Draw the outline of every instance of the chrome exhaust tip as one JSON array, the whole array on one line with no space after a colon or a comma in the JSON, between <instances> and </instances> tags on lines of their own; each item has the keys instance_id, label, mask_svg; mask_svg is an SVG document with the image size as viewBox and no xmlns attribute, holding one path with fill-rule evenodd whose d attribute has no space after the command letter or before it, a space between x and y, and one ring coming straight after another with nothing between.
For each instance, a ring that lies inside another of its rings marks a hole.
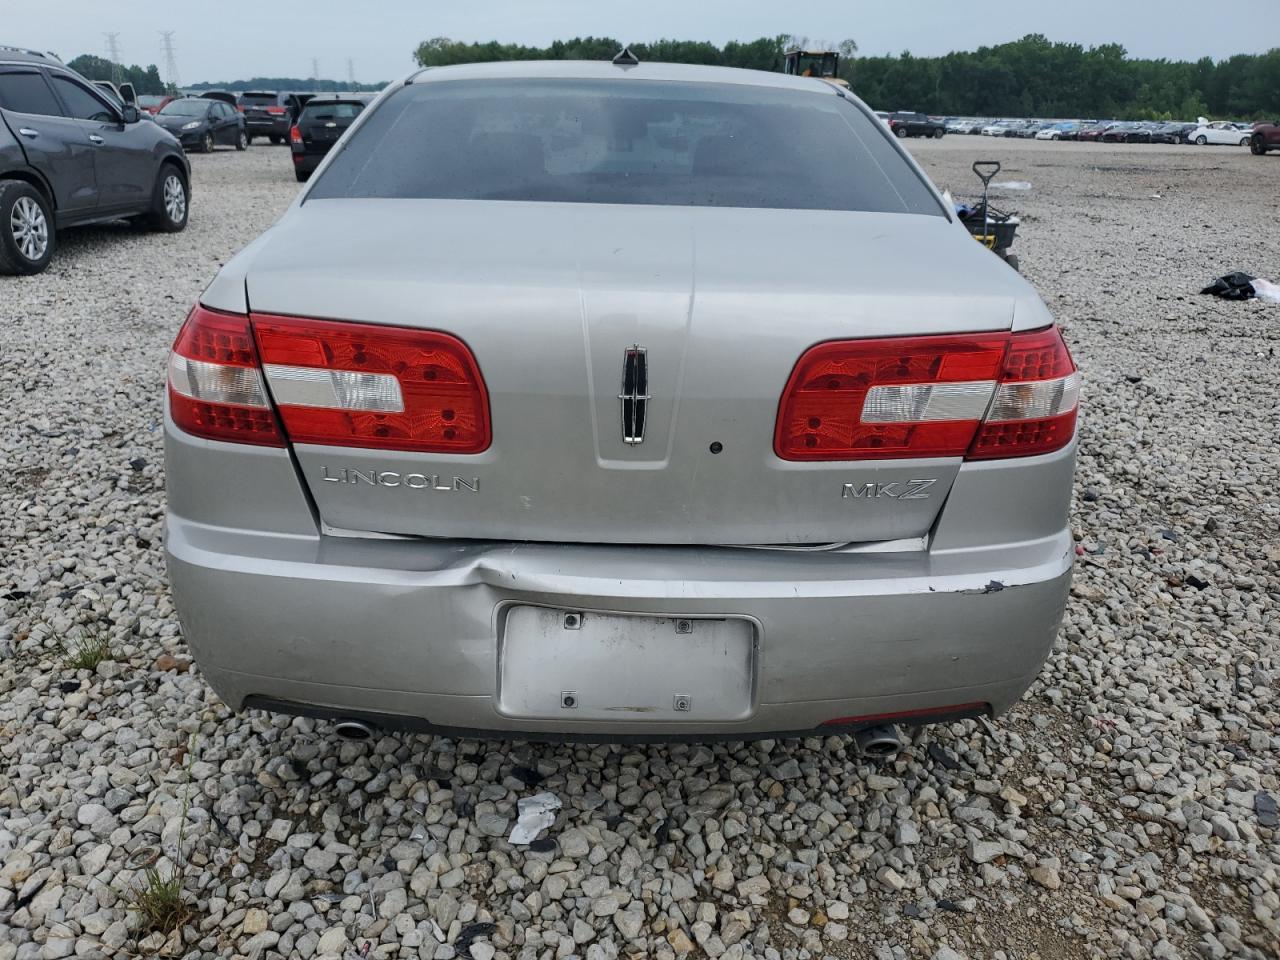
<instances>
[{"instance_id":1,"label":"chrome exhaust tip","mask_svg":"<svg viewBox=\"0 0 1280 960\"><path fill-rule=\"evenodd\" d=\"M859 730L854 734L855 746L861 756L871 759L889 759L898 754L903 746L896 725L879 725Z\"/></svg>"},{"instance_id":2,"label":"chrome exhaust tip","mask_svg":"<svg viewBox=\"0 0 1280 960\"><path fill-rule=\"evenodd\" d=\"M373 727L363 721L349 718L345 718L335 721L333 729L335 734L340 738L351 741L365 741L370 740L374 737L375 731Z\"/></svg>"}]
</instances>

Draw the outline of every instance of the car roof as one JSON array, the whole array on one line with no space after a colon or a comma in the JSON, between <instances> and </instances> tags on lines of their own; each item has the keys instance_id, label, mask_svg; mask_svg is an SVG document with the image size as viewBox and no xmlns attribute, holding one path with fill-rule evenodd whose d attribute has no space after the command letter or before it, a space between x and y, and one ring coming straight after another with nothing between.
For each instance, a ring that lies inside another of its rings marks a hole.
<instances>
[{"instance_id":1,"label":"car roof","mask_svg":"<svg viewBox=\"0 0 1280 960\"><path fill-rule=\"evenodd\" d=\"M44 53L40 51L0 44L0 62L11 62L63 66L61 60L51 53Z\"/></svg>"},{"instance_id":2,"label":"car roof","mask_svg":"<svg viewBox=\"0 0 1280 960\"><path fill-rule=\"evenodd\" d=\"M834 85L821 79L737 68L654 62L645 62L630 66L616 65L608 61L550 60L546 61L501 61L426 68L413 72L406 79L406 83L415 84L471 79L613 79L724 83L786 89L842 95Z\"/></svg>"}]
</instances>

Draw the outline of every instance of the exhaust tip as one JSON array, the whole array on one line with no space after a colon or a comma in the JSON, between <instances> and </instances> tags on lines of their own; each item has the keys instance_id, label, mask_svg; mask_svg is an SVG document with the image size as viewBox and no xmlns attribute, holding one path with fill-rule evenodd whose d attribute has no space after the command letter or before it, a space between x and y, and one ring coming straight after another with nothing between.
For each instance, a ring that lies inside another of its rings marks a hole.
<instances>
[{"instance_id":1,"label":"exhaust tip","mask_svg":"<svg viewBox=\"0 0 1280 960\"><path fill-rule=\"evenodd\" d=\"M361 720L346 718L335 721L333 729L335 734L342 739L352 741L366 741L373 739L375 731L373 727Z\"/></svg>"},{"instance_id":2,"label":"exhaust tip","mask_svg":"<svg viewBox=\"0 0 1280 960\"><path fill-rule=\"evenodd\" d=\"M878 725L857 731L854 735L856 747L860 755L873 759L888 759L894 757L901 751L902 743L897 727L893 725Z\"/></svg>"}]
</instances>

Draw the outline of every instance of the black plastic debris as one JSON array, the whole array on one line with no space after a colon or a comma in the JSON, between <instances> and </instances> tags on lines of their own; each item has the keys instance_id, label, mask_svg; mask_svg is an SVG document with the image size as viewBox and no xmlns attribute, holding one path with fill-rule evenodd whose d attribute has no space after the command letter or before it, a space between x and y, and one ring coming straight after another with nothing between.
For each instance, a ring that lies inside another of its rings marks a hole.
<instances>
[{"instance_id":1,"label":"black plastic debris","mask_svg":"<svg viewBox=\"0 0 1280 960\"><path fill-rule=\"evenodd\" d=\"M954 771L960 769L960 763L945 750L945 749L935 742L930 742L927 747L927 753L934 761L944 767L945 769Z\"/></svg>"},{"instance_id":2,"label":"black plastic debris","mask_svg":"<svg viewBox=\"0 0 1280 960\"><path fill-rule=\"evenodd\" d=\"M490 936L496 929L496 924L491 922L476 922L463 927L453 946L457 956L471 957L470 948L475 940Z\"/></svg>"},{"instance_id":3,"label":"black plastic debris","mask_svg":"<svg viewBox=\"0 0 1280 960\"><path fill-rule=\"evenodd\" d=\"M515 766L511 771L511 775L529 787L535 787L542 783L545 777L535 769L525 766Z\"/></svg>"},{"instance_id":4,"label":"black plastic debris","mask_svg":"<svg viewBox=\"0 0 1280 960\"><path fill-rule=\"evenodd\" d=\"M937 902L938 908L944 911L958 913L963 912L963 908L949 899L941 898Z\"/></svg>"},{"instance_id":5,"label":"black plastic debris","mask_svg":"<svg viewBox=\"0 0 1280 960\"><path fill-rule=\"evenodd\" d=\"M1205 589L1210 585L1208 582L1193 574L1185 576L1185 583L1201 591Z\"/></svg>"},{"instance_id":6,"label":"black plastic debris","mask_svg":"<svg viewBox=\"0 0 1280 960\"><path fill-rule=\"evenodd\" d=\"M1254 798L1254 809L1260 825L1273 828L1280 825L1280 816L1278 816L1277 801L1268 793L1264 791L1258 791Z\"/></svg>"},{"instance_id":7,"label":"black plastic debris","mask_svg":"<svg viewBox=\"0 0 1280 960\"><path fill-rule=\"evenodd\" d=\"M529 851L533 853L554 853L556 849L556 841L550 837L533 840L528 847Z\"/></svg>"},{"instance_id":8,"label":"black plastic debris","mask_svg":"<svg viewBox=\"0 0 1280 960\"><path fill-rule=\"evenodd\" d=\"M1200 294L1211 295L1228 300L1245 300L1254 298L1257 294L1251 282L1256 278L1251 275L1241 272L1234 272L1221 277L1201 290Z\"/></svg>"}]
</instances>

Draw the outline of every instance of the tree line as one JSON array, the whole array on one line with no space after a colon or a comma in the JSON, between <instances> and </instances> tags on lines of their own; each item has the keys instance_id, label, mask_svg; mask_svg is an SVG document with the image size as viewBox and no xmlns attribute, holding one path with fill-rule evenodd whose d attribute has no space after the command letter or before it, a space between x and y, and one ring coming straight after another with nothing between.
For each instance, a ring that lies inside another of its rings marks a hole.
<instances>
[{"instance_id":1,"label":"tree line","mask_svg":"<svg viewBox=\"0 0 1280 960\"><path fill-rule=\"evenodd\" d=\"M117 65L105 58L89 54L83 54L68 62L67 66L91 80L112 80L118 67L122 82L131 83L138 95L162 95L166 93L166 86L162 80L157 66L153 64L144 68L138 65Z\"/></svg>"},{"instance_id":2,"label":"tree line","mask_svg":"<svg viewBox=\"0 0 1280 960\"><path fill-rule=\"evenodd\" d=\"M1049 41L1044 35L1033 34L1008 43L933 57L918 57L906 52L896 56L855 56L858 46L851 39L841 43L840 75L861 98L877 109L912 110L949 115L1193 120L1197 117L1275 119L1280 116L1280 46L1264 54L1240 54L1216 62L1207 56L1195 62L1134 58L1119 43L1094 46ZM540 47L492 42L469 43L438 37L421 43L413 54L422 67L497 60L610 59L623 45L609 37L580 37ZM803 40L785 34L746 42L732 41L721 47L705 41L662 40L629 45L639 59L781 71L786 49Z\"/></svg>"}]
</instances>

